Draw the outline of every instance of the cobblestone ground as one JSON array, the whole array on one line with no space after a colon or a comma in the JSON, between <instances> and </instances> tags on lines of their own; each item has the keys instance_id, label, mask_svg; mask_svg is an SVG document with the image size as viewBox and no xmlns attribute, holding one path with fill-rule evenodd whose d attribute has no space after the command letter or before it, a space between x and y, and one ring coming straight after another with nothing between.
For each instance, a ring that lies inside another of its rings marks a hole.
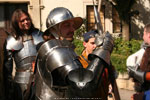
<instances>
[{"instance_id":1,"label":"cobblestone ground","mask_svg":"<svg viewBox=\"0 0 150 100\"><path fill-rule=\"evenodd\" d=\"M123 89L119 89L119 93L120 93L121 100L131 100L132 93L133 94L136 92L134 91Z\"/></svg>"},{"instance_id":2,"label":"cobblestone ground","mask_svg":"<svg viewBox=\"0 0 150 100\"><path fill-rule=\"evenodd\" d=\"M119 92L121 100L131 100L132 93L133 95L135 93L135 91L124 89L119 89ZM116 99L112 98L108 97L108 100L114 100Z\"/></svg>"}]
</instances>

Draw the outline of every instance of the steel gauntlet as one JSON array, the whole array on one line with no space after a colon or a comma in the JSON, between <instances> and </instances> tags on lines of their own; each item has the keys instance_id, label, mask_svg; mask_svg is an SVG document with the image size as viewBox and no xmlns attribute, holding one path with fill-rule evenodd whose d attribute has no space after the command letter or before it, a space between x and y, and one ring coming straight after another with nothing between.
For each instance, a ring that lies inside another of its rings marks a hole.
<instances>
[{"instance_id":1,"label":"steel gauntlet","mask_svg":"<svg viewBox=\"0 0 150 100\"><path fill-rule=\"evenodd\" d=\"M110 33L108 32L107 31L104 35L98 36L97 34L95 42L97 46L96 49L92 52L93 53L89 55L89 59L94 59L92 58L98 57L102 59L108 64L110 65L110 55L112 51L114 46L114 42L112 37Z\"/></svg>"},{"instance_id":2,"label":"steel gauntlet","mask_svg":"<svg viewBox=\"0 0 150 100\"><path fill-rule=\"evenodd\" d=\"M141 83L144 83L145 77L145 72L139 71L134 68L136 67L128 66L127 67L127 71L128 69L129 76L137 80Z\"/></svg>"},{"instance_id":3,"label":"steel gauntlet","mask_svg":"<svg viewBox=\"0 0 150 100\"><path fill-rule=\"evenodd\" d=\"M102 47L104 50L107 50L111 53L113 49L114 43L113 39L110 33L108 32L106 32L104 39L104 41Z\"/></svg>"}]
</instances>

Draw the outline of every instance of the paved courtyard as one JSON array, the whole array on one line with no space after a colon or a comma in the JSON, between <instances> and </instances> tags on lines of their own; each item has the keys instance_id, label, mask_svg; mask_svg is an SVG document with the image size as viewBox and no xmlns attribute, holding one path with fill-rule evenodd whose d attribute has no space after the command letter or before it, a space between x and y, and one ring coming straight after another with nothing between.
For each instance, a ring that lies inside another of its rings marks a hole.
<instances>
[{"instance_id":1,"label":"paved courtyard","mask_svg":"<svg viewBox=\"0 0 150 100\"><path fill-rule=\"evenodd\" d=\"M123 89L119 89L119 93L120 93L121 100L131 100L132 93L133 95L135 93L135 91Z\"/></svg>"}]
</instances>

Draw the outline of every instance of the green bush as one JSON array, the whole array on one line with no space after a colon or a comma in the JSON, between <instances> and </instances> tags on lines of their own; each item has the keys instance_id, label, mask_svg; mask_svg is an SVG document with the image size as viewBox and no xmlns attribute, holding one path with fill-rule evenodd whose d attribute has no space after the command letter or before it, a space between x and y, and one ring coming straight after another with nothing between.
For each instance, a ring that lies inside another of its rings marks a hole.
<instances>
[{"instance_id":1,"label":"green bush","mask_svg":"<svg viewBox=\"0 0 150 100\"><path fill-rule=\"evenodd\" d=\"M85 25L86 27L86 19L83 19L83 24L80 28L75 31L74 38L77 39L82 39L83 38L83 34L87 32L86 29Z\"/></svg>"},{"instance_id":2,"label":"green bush","mask_svg":"<svg viewBox=\"0 0 150 100\"><path fill-rule=\"evenodd\" d=\"M128 57L130 55L134 53L139 50L142 42L141 40L137 40L133 39L129 41L123 41L122 38L118 38L114 40L115 44L113 51L111 55L111 60L113 65L114 65L118 72L122 72L120 73L126 72L126 60Z\"/></svg>"},{"instance_id":3,"label":"green bush","mask_svg":"<svg viewBox=\"0 0 150 100\"><path fill-rule=\"evenodd\" d=\"M78 39L76 39L72 42L75 44L76 48L75 47L75 52L80 56L84 48L83 45L83 41Z\"/></svg>"},{"instance_id":4,"label":"green bush","mask_svg":"<svg viewBox=\"0 0 150 100\"><path fill-rule=\"evenodd\" d=\"M74 38L77 39L82 39L83 38L83 34L87 32L86 31L85 26L81 26L80 28L75 31Z\"/></svg>"},{"instance_id":5,"label":"green bush","mask_svg":"<svg viewBox=\"0 0 150 100\"><path fill-rule=\"evenodd\" d=\"M121 38L117 38L117 40L116 38L114 42L115 42L114 50L113 48L113 53L124 55L130 55L137 51L137 49L138 51L140 47L142 42L141 40L137 40L133 39L129 41L125 41Z\"/></svg>"},{"instance_id":6,"label":"green bush","mask_svg":"<svg viewBox=\"0 0 150 100\"><path fill-rule=\"evenodd\" d=\"M112 64L116 69L117 71L122 73L126 72L126 62L127 56L125 56L118 54L113 54L112 52L111 56L111 60Z\"/></svg>"},{"instance_id":7,"label":"green bush","mask_svg":"<svg viewBox=\"0 0 150 100\"><path fill-rule=\"evenodd\" d=\"M76 46L75 51L78 55L82 55L81 54L84 48L83 43L82 39L83 41L83 34L86 33L85 22L86 24L86 19L84 19L83 22L84 25L83 25L78 29L75 31L74 37L74 41L73 42L75 45Z\"/></svg>"}]
</instances>

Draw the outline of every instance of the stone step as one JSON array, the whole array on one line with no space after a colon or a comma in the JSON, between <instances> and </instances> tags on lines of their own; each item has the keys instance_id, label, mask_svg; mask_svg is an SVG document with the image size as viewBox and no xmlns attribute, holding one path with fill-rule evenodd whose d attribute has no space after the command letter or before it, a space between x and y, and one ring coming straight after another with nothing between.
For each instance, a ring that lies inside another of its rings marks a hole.
<instances>
[{"instance_id":1,"label":"stone step","mask_svg":"<svg viewBox=\"0 0 150 100\"><path fill-rule=\"evenodd\" d=\"M118 88L130 90L134 90L134 83L131 78L130 79L127 73L119 73L118 78L116 80L118 87Z\"/></svg>"}]
</instances>

